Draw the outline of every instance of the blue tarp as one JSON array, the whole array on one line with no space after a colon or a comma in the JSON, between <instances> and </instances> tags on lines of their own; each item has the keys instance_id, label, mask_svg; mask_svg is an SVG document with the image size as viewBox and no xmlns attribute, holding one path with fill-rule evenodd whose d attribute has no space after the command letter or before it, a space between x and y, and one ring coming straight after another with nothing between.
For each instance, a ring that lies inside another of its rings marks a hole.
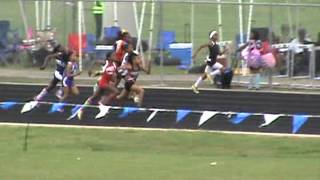
<instances>
[{"instance_id":1,"label":"blue tarp","mask_svg":"<svg viewBox=\"0 0 320 180\"><path fill-rule=\"evenodd\" d=\"M157 49L164 50L168 50L170 44L176 42L176 35L174 31L160 31L159 38L159 40L157 44Z\"/></svg>"}]
</instances>

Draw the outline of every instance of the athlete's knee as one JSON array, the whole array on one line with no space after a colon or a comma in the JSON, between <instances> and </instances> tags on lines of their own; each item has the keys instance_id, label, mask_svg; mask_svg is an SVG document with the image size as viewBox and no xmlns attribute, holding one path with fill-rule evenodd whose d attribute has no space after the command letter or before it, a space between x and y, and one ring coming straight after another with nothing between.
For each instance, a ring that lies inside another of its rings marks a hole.
<instances>
[{"instance_id":1,"label":"athlete's knee","mask_svg":"<svg viewBox=\"0 0 320 180\"><path fill-rule=\"evenodd\" d=\"M47 86L46 91L47 89L47 93L48 92L52 91L56 86L55 84L51 83Z\"/></svg>"},{"instance_id":2,"label":"athlete's knee","mask_svg":"<svg viewBox=\"0 0 320 180\"><path fill-rule=\"evenodd\" d=\"M80 91L76 90L72 93L75 95L79 95L79 92Z\"/></svg>"},{"instance_id":3,"label":"athlete's knee","mask_svg":"<svg viewBox=\"0 0 320 180\"><path fill-rule=\"evenodd\" d=\"M140 95L144 95L145 91L143 88L140 88L139 91Z\"/></svg>"},{"instance_id":4,"label":"athlete's knee","mask_svg":"<svg viewBox=\"0 0 320 180\"><path fill-rule=\"evenodd\" d=\"M115 94L119 94L121 92L116 88L112 88L111 91Z\"/></svg>"}]
</instances>

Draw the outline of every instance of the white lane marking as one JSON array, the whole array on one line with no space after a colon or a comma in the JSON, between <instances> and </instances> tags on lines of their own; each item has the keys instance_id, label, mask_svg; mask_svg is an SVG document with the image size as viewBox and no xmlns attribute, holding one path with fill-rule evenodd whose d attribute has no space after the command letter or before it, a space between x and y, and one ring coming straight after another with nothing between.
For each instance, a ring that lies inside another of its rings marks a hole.
<instances>
[{"instance_id":1,"label":"white lane marking","mask_svg":"<svg viewBox=\"0 0 320 180\"><path fill-rule=\"evenodd\" d=\"M216 133L221 134L242 135L249 135L262 136L283 137L304 138L320 138L320 135L310 134L297 134L275 133L253 132L230 131L205 130L180 129L176 129L154 128L147 128L127 127L123 127L101 126L95 126L73 125L51 124L31 124L30 122L29 126L34 127L39 127L60 128L67 128L88 129L97 129L118 130L125 130L146 131L150 131L171 132L180 132L201 133ZM27 123L8 123L0 122L0 126L22 126L24 127L28 125Z\"/></svg>"}]
</instances>

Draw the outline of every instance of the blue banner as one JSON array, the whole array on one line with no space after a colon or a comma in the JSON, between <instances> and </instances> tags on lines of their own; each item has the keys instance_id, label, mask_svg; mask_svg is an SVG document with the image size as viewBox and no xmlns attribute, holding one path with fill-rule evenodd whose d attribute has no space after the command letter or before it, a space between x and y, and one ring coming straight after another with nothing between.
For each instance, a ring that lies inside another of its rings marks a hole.
<instances>
[{"instance_id":1,"label":"blue banner","mask_svg":"<svg viewBox=\"0 0 320 180\"><path fill-rule=\"evenodd\" d=\"M17 104L17 102L9 101L5 102L2 102L2 104L0 106L1 109L7 110L11 108L15 105Z\"/></svg>"},{"instance_id":2,"label":"blue banner","mask_svg":"<svg viewBox=\"0 0 320 180\"><path fill-rule=\"evenodd\" d=\"M236 117L235 117L232 119L231 120L232 123L235 124L239 124L245 120L248 116L252 115L252 113L237 113Z\"/></svg>"},{"instance_id":3,"label":"blue banner","mask_svg":"<svg viewBox=\"0 0 320 180\"><path fill-rule=\"evenodd\" d=\"M304 115L295 115L293 116L292 127L292 133L297 133L299 130L308 119L308 116Z\"/></svg>"},{"instance_id":4,"label":"blue banner","mask_svg":"<svg viewBox=\"0 0 320 180\"><path fill-rule=\"evenodd\" d=\"M191 110L182 109L178 109L180 110L177 110L176 122L178 123L184 119L188 114L192 112Z\"/></svg>"},{"instance_id":5,"label":"blue banner","mask_svg":"<svg viewBox=\"0 0 320 180\"><path fill-rule=\"evenodd\" d=\"M65 103L60 102L58 103L54 103L48 113L61 112L63 112L64 109L63 108L65 105Z\"/></svg>"},{"instance_id":6,"label":"blue banner","mask_svg":"<svg viewBox=\"0 0 320 180\"><path fill-rule=\"evenodd\" d=\"M129 113L131 113L135 112L139 110L139 108L135 107L124 107L123 111L122 112L118 117L120 118L124 118L128 116Z\"/></svg>"}]
</instances>

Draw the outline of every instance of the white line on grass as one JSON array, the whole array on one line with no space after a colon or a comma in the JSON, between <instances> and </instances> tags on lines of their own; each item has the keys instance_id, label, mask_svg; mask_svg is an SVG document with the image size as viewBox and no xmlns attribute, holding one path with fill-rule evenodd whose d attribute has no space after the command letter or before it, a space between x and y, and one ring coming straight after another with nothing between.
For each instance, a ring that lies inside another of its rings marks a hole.
<instances>
[{"instance_id":1,"label":"white line on grass","mask_svg":"<svg viewBox=\"0 0 320 180\"><path fill-rule=\"evenodd\" d=\"M242 135L248 135L263 136L284 137L288 137L307 138L320 138L320 135L308 134L294 134L278 133L274 133L252 132L230 131L205 130L183 129L176 129L154 128L149 128L127 127L122 127L100 126L95 126L77 125L73 125L51 124L31 124L30 122L29 126L34 127L39 127L60 128L67 128L88 129L97 129L118 130L125 130L146 131L150 131L171 132L180 132L201 133L216 133L221 134ZM24 127L28 125L27 123L8 123L0 122L0 126L22 126Z\"/></svg>"}]
</instances>

